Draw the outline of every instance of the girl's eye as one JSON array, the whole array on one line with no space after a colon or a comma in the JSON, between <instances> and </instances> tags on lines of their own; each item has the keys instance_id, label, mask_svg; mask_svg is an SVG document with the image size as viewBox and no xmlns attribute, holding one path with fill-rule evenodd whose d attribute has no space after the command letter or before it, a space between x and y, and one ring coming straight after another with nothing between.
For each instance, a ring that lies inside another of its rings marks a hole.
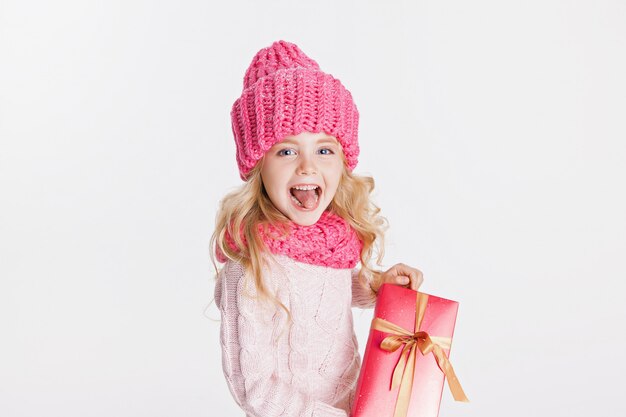
<instances>
[{"instance_id":1,"label":"girl's eye","mask_svg":"<svg viewBox=\"0 0 626 417\"><path fill-rule=\"evenodd\" d=\"M319 152L323 155L330 155L334 153L332 150L333 149L325 148L321 148Z\"/></svg>"},{"instance_id":2,"label":"girl's eye","mask_svg":"<svg viewBox=\"0 0 626 417\"><path fill-rule=\"evenodd\" d=\"M279 156L288 156L296 154L294 153L296 152L292 149L291 149L285 148L287 149L281 149L278 153Z\"/></svg>"}]
</instances>

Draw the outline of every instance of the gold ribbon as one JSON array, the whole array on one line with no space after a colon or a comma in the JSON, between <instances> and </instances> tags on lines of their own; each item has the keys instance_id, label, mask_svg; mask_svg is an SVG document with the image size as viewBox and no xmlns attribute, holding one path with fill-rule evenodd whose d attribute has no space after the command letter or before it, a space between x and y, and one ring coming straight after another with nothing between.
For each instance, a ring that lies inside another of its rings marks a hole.
<instances>
[{"instance_id":1,"label":"gold ribbon","mask_svg":"<svg viewBox=\"0 0 626 417\"><path fill-rule=\"evenodd\" d=\"M380 346L384 351L395 352L400 346L404 345L400 358L394 370L390 389L400 387L393 417L403 417L407 415L415 372L416 346L424 356L432 352L439 367L444 373L453 397L456 401L469 402L443 349L450 349L451 338L431 336L426 331L419 331L426 308L429 295L417 292L416 305L415 334L395 324L380 318L374 318L372 322L372 328L392 335L384 338Z\"/></svg>"}]
</instances>

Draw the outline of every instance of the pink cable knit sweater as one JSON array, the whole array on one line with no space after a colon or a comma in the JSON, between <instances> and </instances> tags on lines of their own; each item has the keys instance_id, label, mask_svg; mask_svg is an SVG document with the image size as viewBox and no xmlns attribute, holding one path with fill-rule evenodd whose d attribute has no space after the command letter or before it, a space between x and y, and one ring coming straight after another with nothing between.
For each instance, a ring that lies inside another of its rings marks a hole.
<instances>
[{"instance_id":1,"label":"pink cable knit sweater","mask_svg":"<svg viewBox=\"0 0 626 417\"><path fill-rule=\"evenodd\" d=\"M298 262L284 255L276 255L277 262L264 271L263 278L268 288L272 290L291 312L294 322L287 326L287 315L280 307L255 301L256 289L253 284L244 289L244 270L240 264L229 260L220 272L216 282L215 297L222 316L221 339L223 370L230 390L235 400L246 413L246 417L349 417L361 361L354 331L351 307L373 308L377 296L368 288L364 288L357 280L358 269L340 269Z\"/></svg>"}]
</instances>

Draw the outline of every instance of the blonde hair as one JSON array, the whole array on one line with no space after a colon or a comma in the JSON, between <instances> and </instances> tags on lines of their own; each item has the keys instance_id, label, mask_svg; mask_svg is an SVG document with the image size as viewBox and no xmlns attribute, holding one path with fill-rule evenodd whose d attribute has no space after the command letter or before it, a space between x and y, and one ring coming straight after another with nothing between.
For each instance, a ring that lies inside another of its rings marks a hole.
<instances>
[{"instance_id":1,"label":"blonde hair","mask_svg":"<svg viewBox=\"0 0 626 417\"><path fill-rule=\"evenodd\" d=\"M273 224L283 228L285 235L288 231L289 219L273 205L263 185L261 175L262 159L249 174L247 182L234 191L228 194L221 200L216 219L216 226L210 241L210 256L216 271L216 279L220 279L215 259L215 249L218 248L228 259L241 263L246 271L245 284L254 283L259 298L266 301L270 300L283 309L291 322L291 314L287 307L263 284L262 270L271 256L257 231L258 225ZM363 243L360 255L361 269L358 280L363 285L367 285L364 270L371 274L375 273L370 264L370 260L374 258L379 266L384 254L384 232L387 226L387 220L380 215L380 209L370 199L375 184L372 177L356 175L345 169L345 156L341 153L344 163L344 167L337 191L328 209L343 218L352 226ZM233 250L227 241L227 235L231 238L237 250Z\"/></svg>"}]
</instances>

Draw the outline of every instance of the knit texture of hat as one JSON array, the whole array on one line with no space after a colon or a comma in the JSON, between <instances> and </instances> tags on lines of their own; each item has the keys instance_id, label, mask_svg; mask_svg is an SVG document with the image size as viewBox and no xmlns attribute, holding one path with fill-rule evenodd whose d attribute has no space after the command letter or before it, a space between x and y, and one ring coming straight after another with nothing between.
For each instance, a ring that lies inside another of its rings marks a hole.
<instances>
[{"instance_id":1,"label":"knit texture of hat","mask_svg":"<svg viewBox=\"0 0 626 417\"><path fill-rule=\"evenodd\" d=\"M359 151L358 140L358 125L359 113L350 93L339 80L321 70L317 62L307 56L294 44L281 40L259 51L254 57L245 74L242 94L234 103L231 112L232 127L237 149L237 161L241 177L244 181L256 164L273 145L283 140L286 136L295 135L306 131L313 133L323 132L336 137L343 149L348 169L353 170L357 163Z\"/></svg>"}]
</instances>

